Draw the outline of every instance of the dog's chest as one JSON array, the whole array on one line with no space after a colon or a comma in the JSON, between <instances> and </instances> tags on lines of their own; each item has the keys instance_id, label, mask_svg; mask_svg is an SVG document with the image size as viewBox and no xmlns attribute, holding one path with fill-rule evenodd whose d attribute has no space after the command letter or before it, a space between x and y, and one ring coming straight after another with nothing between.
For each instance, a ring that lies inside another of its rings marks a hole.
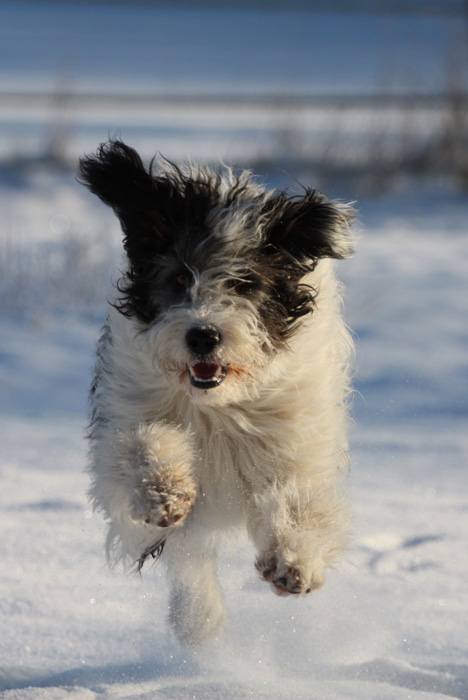
<instances>
[{"instance_id":1,"label":"dog's chest","mask_svg":"<svg viewBox=\"0 0 468 700\"><path fill-rule=\"evenodd\" d=\"M236 421L224 416L204 416L195 421L196 430L192 430L196 455L195 473L198 489L198 509L206 509L228 525L244 517L249 503L254 493L261 492L274 477L275 465L266 440L244 432Z\"/></svg>"}]
</instances>

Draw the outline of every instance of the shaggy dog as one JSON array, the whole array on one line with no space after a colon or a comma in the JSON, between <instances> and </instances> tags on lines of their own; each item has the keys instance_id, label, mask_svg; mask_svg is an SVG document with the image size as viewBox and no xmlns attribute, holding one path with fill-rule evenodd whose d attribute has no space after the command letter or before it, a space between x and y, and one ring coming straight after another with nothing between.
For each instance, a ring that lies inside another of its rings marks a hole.
<instances>
[{"instance_id":1,"label":"shaggy dog","mask_svg":"<svg viewBox=\"0 0 468 700\"><path fill-rule=\"evenodd\" d=\"M335 562L346 543L349 521L343 484L347 468L347 419L351 341L341 317L341 288L334 275L334 260L351 255L350 224L354 211L309 189L300 196L268 190L256 183L247 171L235 176L227 167L216 171L203 166L178 166L165 161L147 170L135 150L114 140L80 162L80 180L117 214L123 229L126 263L98 345L98 361L92 391L91 451L92 501L109 521L108 554L131 559L140 569L147 558L163 556L171 583L170 622L184 644L199 645L219 634L225 614L216 572L216 541L221 534L245 526L257 550L255 568L276 594L304 595L323 585L324 570Z\"/></svg>"}]
</instances>

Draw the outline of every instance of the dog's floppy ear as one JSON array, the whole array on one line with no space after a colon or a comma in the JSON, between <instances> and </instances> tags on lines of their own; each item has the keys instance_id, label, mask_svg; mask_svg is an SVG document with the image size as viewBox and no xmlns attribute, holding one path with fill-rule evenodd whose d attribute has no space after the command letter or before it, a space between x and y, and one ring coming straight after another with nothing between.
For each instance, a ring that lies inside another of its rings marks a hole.
<instances>
[{"instance_id":1,"label":"dog's floppy ear","mask_svg":"<svg viewBox=\"0 0 468 700\"><path fill-rule=\"evenodd\" d=\"M134 149L119 141L111 141L101 145L95 155L87 156L80 160L78 180L114 210L120 220L124 236L124 246L131 261L149 260L168 246L173 236L172 213L182 207L181 195L171 181L153 176L150 169L146 169L140 157Z\"/></svg>"},{"instance_id":2,"label":"dog's floppy ear","mask_svg":"<svg viewBox=\"0 0 468 700\"><path fill-rule=\"evenodd\" d=\"M355 212L351 207L331 201L319 192L308 188L303 196L289 196L284 192L278 193L266 202L265 211L265 238L268 245L287 252L300 262L305 262L325 257L341 259L350 256L353 252L350 228Z\"/></svg>"}]
</instances>

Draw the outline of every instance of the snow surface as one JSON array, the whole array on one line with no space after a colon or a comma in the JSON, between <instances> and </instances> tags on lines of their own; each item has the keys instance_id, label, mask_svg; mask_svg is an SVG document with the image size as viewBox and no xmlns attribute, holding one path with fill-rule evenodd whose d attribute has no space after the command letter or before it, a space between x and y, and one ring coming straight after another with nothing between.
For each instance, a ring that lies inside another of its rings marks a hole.
<instances>
[{"instance_id":1,"label":"snow surface","mask_svg":"<svg viewBox=\"0 0 468 700\"><path fill-rule=\"evenodd\" d=\"M462 196L435 184L360 202L363 233L355 259L339 264L348 288L348 318L357 335L357 373L350 490L356 514L356 537L344 563L330 575L324 588L306 600L276 598L253 569L253 552L248 542L220 552L220 576L230 619L222 640L196 653L180 648L166 624L168 593L162 566L146 567L141 577L107 571L103 552L104 525L100 517L92 514L86 499L85 412L95 341L104 316L104 291L94 290L96 298L71 303L64 267L73 282L94 261L104 290L110 278L110 261L103 272L103 250L112 260L119 233L108 213L67 175L38 175L19 186L0 190L1 211L8 212L8 232L21 230L21 259L29 250L34 260L47 259L48 273L22 285L14 270L19 252L4 254L0 300L12 278L22 302L0 316L1 547L0 592L3 628L0 637L0 699L5 700L118 700L247 700L335 700L468 698L468 618L467 391L468 295L466 290L468 201ZM71 233L91 247L86 257L66 257ZM66 304L41 291L58 280L65 290Z\"/></svg>"}]
</instances>

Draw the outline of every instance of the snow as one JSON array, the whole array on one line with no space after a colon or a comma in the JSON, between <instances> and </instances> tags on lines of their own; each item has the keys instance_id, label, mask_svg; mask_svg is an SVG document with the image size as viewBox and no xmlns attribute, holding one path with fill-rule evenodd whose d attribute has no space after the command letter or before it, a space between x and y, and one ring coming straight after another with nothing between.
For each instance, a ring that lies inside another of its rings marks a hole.
<instances>
[{"instance_id":1,"label":"snow","mask_svg":"<svg viewBox=\"0 0 468 700\"><path fill-rule=\"evenodd\" d=\"M468 459L467 198L444 182L400 183L400 187L379 197L358 199L362 232L355 258L339 264L347 290L347 318L356 335L356 389L349 486L355 513L355 538L342 564L329 574L325 587L304 600L276 597L254 572L252 548L246 541L220 551L219 570L230 621L221 640L198 652L180 648L166 623L168 592L162 566L145 567L141 577L107 569L104 553L104 522L91 511L86 496L86 410L94 347L105 313L105 298L119 262L120 234L113 216L75 182L73 174L38 167L0 171L0 562L0 700L248 700L385 700L468 699L468 508L466 467ZM89 90L184 88L259 90L282 89L354 89L365 90L380 85L395 34L401 33L400 50L392 65L393 79L411 62L415 82L433 90L444 84L443 61L457 18L408 18L403 29L394 19L350 16L332 19L343 49L330 64L330 17L298 13L220 12L113 7L88 4L3 2L0 9L0 86L4 89L53 89L68 72L73 87ZM166 137L166 150L150 129L151 114L128 107L122 136L138 146L141 140L170 157L226 148L225 113L214 108L203 128L204 114L192 112ZM0 104L0 150L17 142L27 151L31 130L44 130L41 113L16 113ZM122 111L109 123L110 108L88 123L75 111L79 149L90 151L121 123ZM256 138L265 126L263 113L246 107L245 126ZM268 48L281 36L281 72ZM326 194L339 197L339 188L332 183ZM197 61L179 49L190 45ZM123 44L129 49L122 69ZM411 74L399 84L407 89Z\"/></svg>"}]
</instances>

